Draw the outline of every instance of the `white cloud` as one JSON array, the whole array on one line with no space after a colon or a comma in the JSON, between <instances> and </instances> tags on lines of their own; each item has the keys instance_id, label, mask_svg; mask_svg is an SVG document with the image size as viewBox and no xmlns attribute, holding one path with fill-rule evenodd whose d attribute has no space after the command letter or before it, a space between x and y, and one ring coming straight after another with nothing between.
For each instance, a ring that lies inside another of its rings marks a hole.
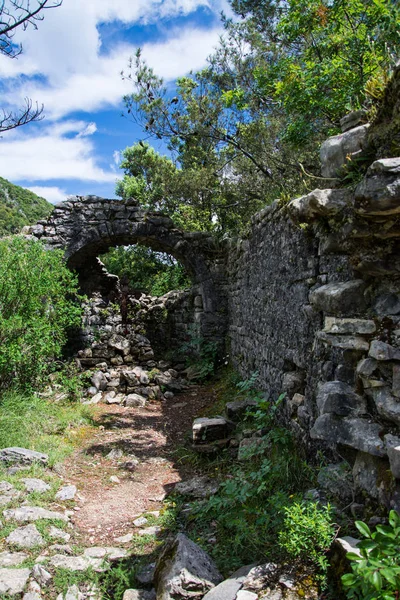
<instances>
[{"instance_id":1,"label":"white cloud","mask_svg":"<svg viewBox=\"0 0 400 600\"><path fill-rule=\"evenodd\" d=\"M54 186L34 186L26 188L33 192L37 195L44 198L49 202L53 204L58 204L56 203L63 202L69 195L63 190L58 187Z\"/></svg>"},{"instance_id":2,"label":"white cloud","mask_svg":"<svg viewBox=\"0 0 400 600\"><path fill-rule=\"evenodd\" d=\"M42 129L39 135L26 134L23 130L17 135L3 139L0 145L0 155L1 175L12 180L39 180L74 179L84 181L109 182L115 181L115 175L111 171L107 171L97 164L94 145L90 137L65 137L65 133L77 130L78 123L82 131L82 122L74 122L59 124Z\"/></svg>"},{"instance_id":3,"label":"white cloud","mask_svg":"<svg viewBox=\"0 0 400 600\"><path fill-rule=\"evenodd\" d=\"M97 128L96 123L92 122L91 122L81 131L78 133L77 137L84 137L92 135L97 131Z\"/></svg>"},{"instance_id":4,"label":"white cloud","mask_svg":"<svg viewBox=\"0 0 400 600\"><path fill-rule=\"evenodd\" d=\"M120 166L119 165L121 161L122 155L121 156L121 151L117 150L116 149L113 153L113 159L116 166Z\"/></svg>"}]
</instances>

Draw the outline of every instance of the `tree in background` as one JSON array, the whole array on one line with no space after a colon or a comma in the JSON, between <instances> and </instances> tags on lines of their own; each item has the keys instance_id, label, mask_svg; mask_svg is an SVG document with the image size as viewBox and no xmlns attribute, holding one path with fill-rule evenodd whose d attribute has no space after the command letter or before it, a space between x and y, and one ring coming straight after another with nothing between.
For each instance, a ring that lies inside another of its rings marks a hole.
<instances>
[{"instance_id":1,"label":"tree in background","mask_svg":"<svg viewBox=\"0 0 400 600\"><path fill-rule=\"evenodd\" d=\"M14 0L2 0L0 3L0 54L1 54L14 60L22 51L22 46L14 43L13 39L15 34L18 29L26 30L29 26L37 29L39 21L43 20L43 13L45 9L54 8L61 5L62 0ZM2 114L0 117L0 133L4 132L43 118L43 104L41 107L37 104L34 106L31 99L25 98L25 104L20 110L16 111L5 109L1 109Z\"/></svg>"},{"instance_id":2,"label":"tree in background","mask_svg":"<svg viewBox=\"0 0 400 600\"><path fill-rule=\"evenodd\" d=\"M28 240L18 236L13 236L0 241L0 391L13 385L26 388L34 385L47 370L51 361L60 356L67 334L68 327L80 325L81 308L74 300L77 295L77 279L65 265L62 252L57 250L46 250L41 242Z\"/></svg>"},{"instance_id":3,"label":"tree in background","mask_svg":"<svg viewBox=\"0 0 400 600\"><path fill-rule=\"evenodd\" d=\"M112 248L108 253L100 257L109 272L127 280L130 288L155 296L160 296L171 290L180 290L192 285L182 265L177 262L174 258L164 253L156 252L149 248L138 245L133 246Z\"/></svg>"},{"instance_id":4,"label":"tree in background","mask_svg":"<svg viewBox=\"0 0 400 600\"><path fill-rule=\"evenodd\" d=\"M400 8L395 0L231 0L232 7L241 21L225 20L225 36L204 70L178 80L173 98L160 78L143 60L139 49L125 77L132 82L135 91L124 98L128 114L141 124L147 136L167 140L169 149L175 158L180 178L186 184L197 181L212 182L207 208L210 222L222 231L240 230L257 208L279 196L287 197L303 193L312 186L309 182L318 175L317 146L326 136L338 132L339 120L349 110L369 106L368 91L386 79L397 58L399 35ZM201 184L191 197L193 206L200 207ZM229 211L229 219L223 218L224 210ZM190 204L185 193L182 202Z\"/></svg>"}]
</instances>

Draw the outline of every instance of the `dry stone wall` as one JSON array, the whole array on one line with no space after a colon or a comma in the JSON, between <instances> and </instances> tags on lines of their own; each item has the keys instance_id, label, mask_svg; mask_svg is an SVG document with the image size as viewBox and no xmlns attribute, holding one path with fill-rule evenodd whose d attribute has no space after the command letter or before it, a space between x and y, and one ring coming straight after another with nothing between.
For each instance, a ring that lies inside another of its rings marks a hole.
<instances>
[{"instance_id":1,"label":"dry stone wall","mask_svg":"<svg viewBox=\"0 0 400 600\"><path fill-rule=\"evenodd\" d=\"M283 391L287 393L285 411L287 421L298 437L310 448L320 444L347 458L352 466L355 489L364 491L386 506L400 507L400 188L400 157L373 161L363 178L351 189L318 189L285 205L275 203L254 217L248 238L230 244L227 263L229 278L229 336L233 361L245 378L257 370L260 385L273 400ZM330 176L341 171L344 150L351 148L351 135L360 136L360 127L355 119L355 127L323 144L322 162L330 161ZM359 143L354 143L354 152L359 156Z\"/></svg>"}]
</instances>

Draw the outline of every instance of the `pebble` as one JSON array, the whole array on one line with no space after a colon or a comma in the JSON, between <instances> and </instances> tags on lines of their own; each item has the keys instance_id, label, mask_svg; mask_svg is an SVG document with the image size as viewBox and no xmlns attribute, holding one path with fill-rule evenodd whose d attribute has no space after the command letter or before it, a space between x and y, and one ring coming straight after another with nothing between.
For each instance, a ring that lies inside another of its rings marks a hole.
<instances>
[{"instance_id":1,"label":"pebble","mask_svg":"<svg viewBox=\"0 0 400 600\"><path fill-rule=\"evenodd\" d=\"M110 478L110 482L117 484L120 484L121 483L120 479L116 476L111 476Z\"/></svg>"}]
</instances>

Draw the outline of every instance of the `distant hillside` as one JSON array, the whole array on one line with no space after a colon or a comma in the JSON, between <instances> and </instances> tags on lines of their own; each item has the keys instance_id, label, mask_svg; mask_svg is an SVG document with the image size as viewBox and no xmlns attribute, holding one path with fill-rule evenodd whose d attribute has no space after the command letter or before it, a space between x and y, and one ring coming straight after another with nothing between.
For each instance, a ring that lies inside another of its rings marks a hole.
<instances>
[{"instance_id":1,"label":"distant hillside","mask_svg":"<svg viewBox=\"0 0 400 600\"><path fill-rule=\"evenodd\" d=\"M53 205L43 198L26 189L11 183L5 179L0 177L0 236L12 233L17 233L24 225L33 224L38 220L47 216L53 209Z\"/></svg>"}]
</instances>

